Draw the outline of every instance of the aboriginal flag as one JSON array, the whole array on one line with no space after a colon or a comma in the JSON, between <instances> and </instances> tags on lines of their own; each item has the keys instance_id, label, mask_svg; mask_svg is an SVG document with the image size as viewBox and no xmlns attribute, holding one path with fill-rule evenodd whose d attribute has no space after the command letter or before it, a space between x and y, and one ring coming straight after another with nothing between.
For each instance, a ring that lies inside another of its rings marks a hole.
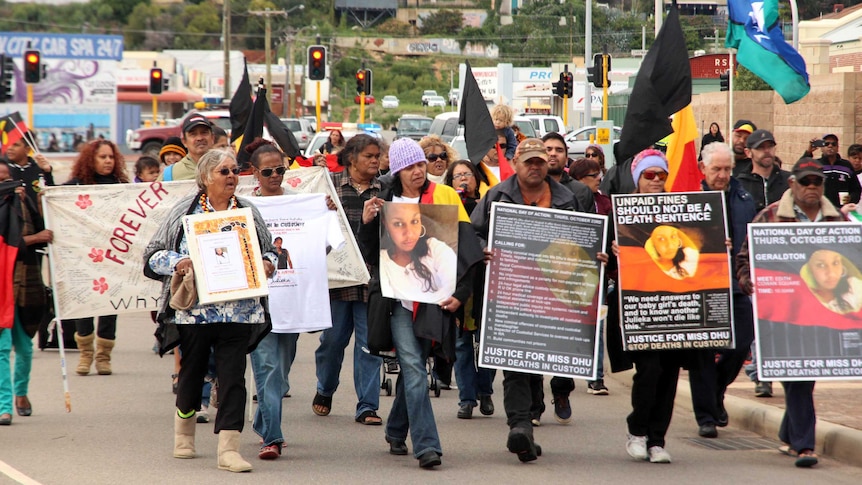
<instances>
[{"instance_id":1,"label":"aboriginal flag","mask_svg":"<svg viewBox=\"0 0 862 485\"><path fill-rule=\"evenodd\" d=\"M8 180L0 183L0 328L12 328L14 321L15 304L13 288L13 277L20 244L23 242L22 229L23 224L20 214L21 199L15 192L16 188L21 186L19 181Z\"/></svg>"},{"instance_id":2,"label":"aboriginal flag","mask_svg":"<svg viewBox=\"0 0 862 485\"><path fill-rule=\"evenodd\" d=\"M0 136L2 136L2 151L5 153L8 147L13 144L22 139L28 131L28 127L21 116L19 112L14 112L1 118L0 119Z\"/></svg>"}]
</instances>

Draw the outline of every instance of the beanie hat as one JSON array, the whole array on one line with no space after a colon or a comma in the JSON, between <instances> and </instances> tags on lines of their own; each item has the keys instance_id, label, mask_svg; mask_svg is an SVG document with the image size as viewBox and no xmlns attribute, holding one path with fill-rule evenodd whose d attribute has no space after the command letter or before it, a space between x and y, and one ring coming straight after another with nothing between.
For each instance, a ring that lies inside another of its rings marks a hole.
<instances>
[{"instance_id":1,"label":"beanie hat","mask_svg":"<svg viewBox=\"0 0 862 485\"><path fill-rule=\"evenodd\" d=\"M390 169L390 173L394 175L403 169L418 162L426 162L427 160L424 151L417 142L409 138L400 138L393 142L389 149Z\"/></svg>"},{"instance_id":2,"label":"beanie hat","mask_svg":"<svg viewBox=\"0 0 862 485\"><path fill-rule=\"evenodd\" d=\"M164 154L171 152L179 154L181 157L185 157L187 155L187 151L183 144L180 138L176 137L169 137L164 143L161 148L159 153L159 157L162 162L164 162Z\"/></svg>"},{"instance_id":3,"label":"beanie hat","mask_svg":"<svg viewBox=\"0 0 862 485\"><path fill-rule=\"evenodd\" d=\"M636 155L632 163L631 167L633 179L636 185L642 173L642 172L651 167L659 167L668 173L668 164L666 158L660 151L653 149L647 149Z\"/></svg>"}]
</instances>

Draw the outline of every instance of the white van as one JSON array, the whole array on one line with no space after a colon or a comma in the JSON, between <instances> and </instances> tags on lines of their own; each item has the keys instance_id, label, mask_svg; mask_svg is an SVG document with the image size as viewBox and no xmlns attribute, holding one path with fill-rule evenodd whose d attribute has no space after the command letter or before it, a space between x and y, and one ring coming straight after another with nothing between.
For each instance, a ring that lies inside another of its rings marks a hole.
<instances>
[{"instance_id":1,"label":"white van","mask_svg":"<svg viewBox=\"0 0 862 485\"><path fill-rule=\"evenodd\" d=\"M541 138L550 132L556 132L564 136L567 131L562 119L558 116L542 115L528 114L523 116L530 119L537 136L537 137Z\"/></svg>"}]
</instances>

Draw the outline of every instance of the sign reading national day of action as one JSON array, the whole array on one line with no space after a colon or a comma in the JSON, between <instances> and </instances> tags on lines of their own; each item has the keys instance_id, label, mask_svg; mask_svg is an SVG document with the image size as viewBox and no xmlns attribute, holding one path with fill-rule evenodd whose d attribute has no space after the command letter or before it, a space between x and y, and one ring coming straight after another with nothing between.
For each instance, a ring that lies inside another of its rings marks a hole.
<instances>
[{"instance_id":1,"label":"sign reading national day of action","mask_svg":"<svg viewBox=\"0 0 862 485\"><path fill-rule=\"evenodd\" d=\"M748 237L751 274L754 290L755 335L758 348L758 372L761 380L770 381L845 379L862 379L862 258L862 226L858 223L783 223L779 224L750 224Z\"/></svg>"},{"instance_id":2,"label":"sign reading national day of action","mask_svg":"<svg viewBox=\"0 0 862 485\"><path fill-rule=\"evenodd\" d=\"M598 310L602 302L601 282L605 268L597 261L597 253L605 251L607 216L494 202L492 206L489 239L489 248L494 256L487 269L479 355L479 366L534 373L596 379L596 371Z\"/></svg>"},{"instance_id":3,"label":"sign reading national day of action","mask_svg":"<svg viewBox=\"0 0 862 485\"><path fill-rule=\"evenodd\" d=\"M717 192L616 195L612 197L617 242L619 246L619 282L621 324L625 350L630 351L701 348L732 348L734 340L732 323L729 257L726 241L727 235L723 194Z\"/></svg>"}]
</instances>

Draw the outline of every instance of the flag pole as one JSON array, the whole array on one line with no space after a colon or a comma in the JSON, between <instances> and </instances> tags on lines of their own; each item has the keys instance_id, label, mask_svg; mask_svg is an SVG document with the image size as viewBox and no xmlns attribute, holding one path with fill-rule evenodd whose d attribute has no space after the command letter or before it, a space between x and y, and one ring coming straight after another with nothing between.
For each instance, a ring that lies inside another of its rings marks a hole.
<instances>
[{"instance_id":1,"label":"flag pole","mask_svg":"<svg viewBox=\"0 0 862 485\"><path fill-rule=\"evenodd\" d=\"M36 154L40 154L39 150L35 143L35 140L31 140L23 130L15 123L15 127L27 144Z\"/></svg>"}]
</instances>

